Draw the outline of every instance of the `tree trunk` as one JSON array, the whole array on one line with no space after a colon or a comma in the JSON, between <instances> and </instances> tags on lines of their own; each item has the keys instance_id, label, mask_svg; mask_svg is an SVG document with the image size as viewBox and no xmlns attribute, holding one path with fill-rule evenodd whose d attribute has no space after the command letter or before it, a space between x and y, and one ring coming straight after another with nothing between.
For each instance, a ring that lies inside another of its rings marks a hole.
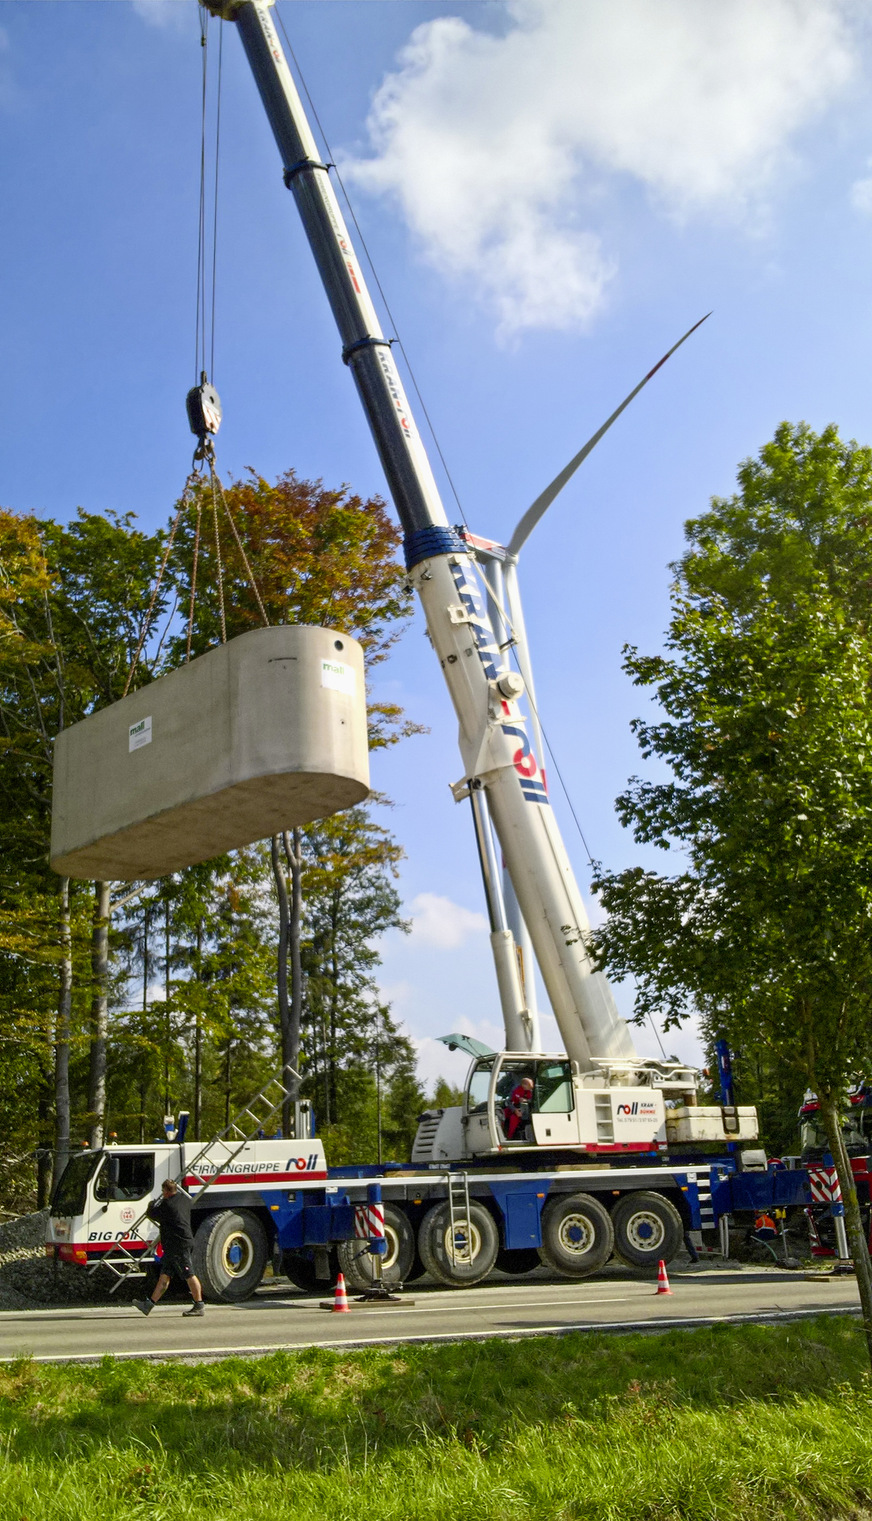
<instances>
[{"instance_id":1,"label":"tree trunk","mask_svg":"<svg viewBox=\"0 0 872 1521\"><path fill-rule=\"evenodd\" d=\"M872 1360L872 1266L867 1239L863 1227L852 1166L845 1145L841 1127L842 1118L837 1096L818 1093L820 1111L838 1176L845 1210L845 1222L849 1245L854 1265L862 1310L864 1331L871 1364Z\"/></svg>"},{"instance_id":2,"label":"tree trunk","mask_svg":"<svg viewBox=\"0 0 872 1521\"><path fill-rule=\"evenodd\" d=\"M198 1005L195 1016L194 1065L194 1139L200 1140L202 1100L202 1039L201 1016ZM199 982L202 977L202 945L203 929L202 920L198 920L197 929L196 960L196 975Z\"/></svg>"},{"instance_id":3,"label":"tree trunk","mask_svg":"<svg viewBox=\"0 0 872 1521\"><path fill-rule=\"evenodd\" d=\"M164 905L165 975L164 1027L164 1115L169 1114L170 1096L169 1090L170 1078L171 1037L171 966L170 943L170 907L168 897Z\"/></svg>"},{"instance_id":4,"label":"tree trunk","mask_svg":"<svg viewBox=\"0 0 872 1521\"><path fill-rule=\"evenodd\" d=\"M289 1084L292 1101L299 1098L299 1073L302 1009L302 923L303 901L302 884L303 866L301 830L293 829L290 841L287 831L282 836L290 874L291 896L288 933L291 977L291 996L287 1051L283 1051L283 1063L293 1068Z\"/></svg>"},{"instance_id":5,"label":"tree trunk","mask_svg":"<svg viewBox=\"0 0 872 1521\"><path fill-rule=\"evenodd\" d=\"M70 922L70 878L62 878L60 882L59 917L60 962L57 1017L55 1035L55 1155L54 1174L56 1181L60 1177L70 1156L71 1122L69 1071L72 979L71 927Z\"/></svg>"},{"instance_id":6,"label":"tree trunk","mask_svg":"<svg viewBox=\"0 0 872 1521\"><path fill-rule=\"evenodd\" d=\"M148 930L149 932L149 906L146 902L143 906L142 956L143 974L142 1001L142 1032L144 1038L148 1027L148 990L150 967ZM139 1141L142 1145L145 1140L146 1103L148 1070L143 1054L143 1059L140 1064L140 1077L139 1088L140 1104L139 1127Z\"/></svg>"},{"instance_id":7,"label":"tree trunk","mask_svg":"<svg viewBox=\"0 0 872 1521\"><path fill-rule=\"evenodd\" d=\"M277 954L277 997L280 1032L281 1062L283 1070L290 1059L288 1053L290 1042L290 1006L288 994L288 962L290 911L287 880L280 856L281 835L277 834L271 838L271 862L279 909L279 924ZM292 1110L289 1097L282 1106L282 1131L285 1138L290 1135L291 1127L290 1114Z\"/></svg>"},{"instance_id":8,"label":"tree trunk","mask_svg":"<svg viewBox=\"0 0 872 1521\"><path fill-rule=\"evenodd\" d=\"M51 1084L48 1072L41 1075L38 1099L38 1142L36 1152L37 1192L37 1209L41 1210L48 1204L51 1193L52 1167L51 1122Z\"/></svg>"},{"instance_id":9,"label":"tree trunk","mask_svg":"<svg viewBox=\"0 0 872 1521\"><path fill-rule=\"evenodd\" d=\"M92 985L91 1030L88 1099L88 1108L91 1118L90 1143L92 1150L102 1146L105 1126L108 1011L110 883L96 881L91 951Z\"/></svg>"},{"instance_id":10,"label":"tree trunk","mask_svg":"<svg viewBox=\"0 0 872 1521\"><path fill-rule=\"evenodd\" d=\"M340 915L340 897L338 891L333 891L331 903L331 943L330 950L331 982L329 1006L329 1082L330 1106L334 1122L339 1123L338 1105L338 1038L339 966L337 944Z\"/></svg>"}]
</instances>

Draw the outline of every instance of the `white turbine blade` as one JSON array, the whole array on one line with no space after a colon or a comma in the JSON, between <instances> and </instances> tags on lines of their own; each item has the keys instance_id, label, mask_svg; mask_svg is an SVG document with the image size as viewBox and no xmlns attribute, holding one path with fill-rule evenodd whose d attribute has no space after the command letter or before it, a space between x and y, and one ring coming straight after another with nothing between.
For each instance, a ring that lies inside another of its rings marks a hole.
<instances>
[{"instance_id":1,"label":"white turbine blade","mask_svg":"<svg viewBox=\"0 0 872 1521\"><path fill-rule=\"evenodd\" d=\"M712 313L708 313L687 331L645 376L578 453L556 477L527 510L518 523L507 546L509 555L516 556L534 528L545 512L584 460L620 415L662 366L707 318Z\"/></svg>"}]
</instances>

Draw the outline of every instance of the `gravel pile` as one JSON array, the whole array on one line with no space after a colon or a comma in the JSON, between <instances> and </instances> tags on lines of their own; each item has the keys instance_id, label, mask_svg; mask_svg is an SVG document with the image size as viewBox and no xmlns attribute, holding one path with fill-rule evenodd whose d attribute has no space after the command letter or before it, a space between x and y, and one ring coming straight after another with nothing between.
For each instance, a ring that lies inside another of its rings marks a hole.
<instances>
[{"instance_id":1,"label":"gravel pile","mask_svg":"<svg viewBox=\"0 0 872 1521\"><path fill-rule=\"evenodd\" d=\"M105 1269L93 1275L83 1268L55 1263L46 1258L44 1249L48 1209L19 1217L0 1226L0 1311L62 1306L80 1303L126 1302L142 1292L142 1278L134 1278L121 1285L113 1295L109 1292L114 1281Z\"/></svg>"}]
</instances>

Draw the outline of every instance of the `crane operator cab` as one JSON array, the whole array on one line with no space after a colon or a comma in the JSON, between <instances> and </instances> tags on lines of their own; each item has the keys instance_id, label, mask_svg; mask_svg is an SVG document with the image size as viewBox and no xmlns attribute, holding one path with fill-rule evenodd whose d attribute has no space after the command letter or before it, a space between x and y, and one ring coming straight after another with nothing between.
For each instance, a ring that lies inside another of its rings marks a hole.
<instances>
[{"instance_id":1,"label":"crane operator cab","mask_svg":"<svg viewBox=\"0 0 872 1521\"><path fill-rule=\"evenodd\" d=\"M464 1116L467 1147L474 1154L510 1146L521 1147L578 1144L579 1134L570 1062L563 1056L540 1057L504 1053L478 1059L468 1078Z\"/></svg>"},{"instance_id":2,"label":"crane operator cab","mask_svg":"<svg viewBox=\"0 0 872 1521\"><path fill-rule=\"evenodd\" d=\"M668 1145L754 1139L757 1134L756 1112L749 1108L698 1105L698 1073L684 1064L670 1061L592 1059L590 1069L583 1069L563 1053L492 1052L470 1036L440 1037L450 1049L462 1049L473 1057L461 1106L429 1110L421 1115L412 1154L415 1164L456 1161L519 1150L537 1151L566 1150L594 1157L636 1154L639 1160L665 1152Z\"/></svg>"},{"instance_id":3,"label":"crane operator cab","mask_svg":"<svg viewBox=\"0 0 872 1521\"><path fill-rule=\"evenodd\" d=\"M665 1110L661 1092L609 1086L595 1089L585 1086L583 1075L573 1072L571 1063L564 1054L544 1055L503 1053L478 1058L469 1074L462 1122L466 1153L473 1155L496 1151L533 1148L634 1149L654 1150L665 1143Z\"/></svg>"}]
</instances>

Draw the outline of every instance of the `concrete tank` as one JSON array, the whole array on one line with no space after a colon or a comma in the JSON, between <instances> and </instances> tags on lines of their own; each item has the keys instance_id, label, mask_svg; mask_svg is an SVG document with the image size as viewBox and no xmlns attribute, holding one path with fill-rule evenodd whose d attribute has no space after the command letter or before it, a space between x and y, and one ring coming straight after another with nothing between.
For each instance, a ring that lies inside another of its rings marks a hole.
<instances>
[{"instance_id":1,"label":"concrete tank","mask_svg":"<svg viewBox=\"0 0 872 1521\"><path fill-rule=\"evenodd\" d=\"M282 626L251 631L216 648L62 732L55 746L51 863L56 872L76 878L130 880L155 878L359 803L368 796L369 778L363 653L359 644L347 635L319 627Z\"/></svg>"}]
</instances>

